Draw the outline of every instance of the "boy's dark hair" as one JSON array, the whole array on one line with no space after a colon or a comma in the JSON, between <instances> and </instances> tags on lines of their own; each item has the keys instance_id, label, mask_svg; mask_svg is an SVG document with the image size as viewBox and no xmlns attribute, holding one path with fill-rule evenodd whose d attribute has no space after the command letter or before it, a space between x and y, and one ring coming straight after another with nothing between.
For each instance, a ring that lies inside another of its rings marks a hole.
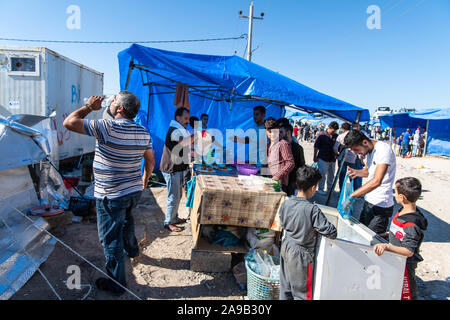
<instances>
[{"instance_id":1,"label":"boy's dark hair","mask_svg":"<svg viewBox=\"0 0 450 320\"><path fill-rule=\"evenodd\" d=\"M343 130L349 131L351 127L350 128L350 124L345 122L345 123L342 124L341 127Z\"/></svg>"},{"instance_id":2,"label":"boy's dark hair","mask_svg":"<svg viewBox=\"0 0 450 320\"><path fill-rule=\"evenodd\" d=\"M264 126L266 130L278 129L279 127L279 126L275 119L271 117L270 117L265 120Z\"/></svg>"},{"instance_id":3,"label":"boy's dark hair","mask_svg":"<svg viewBox=\"0 0 450 320\"><path fill-rule=\"evenodd\" d=\"M322 178L322 176L319 170L310 166L305 165L305 166L299 168L296 173L296 180L297 188L302 191L306 191L307 190L313 186L318 184L318 183Z\"/></svg>"},{"instance_id":4,"label":"boy's dark hair","mask_svg":"<svg viewBox=\"0 0 450 320\"><path fill-rule=\"evenodd\" d=\"M202 115L201 113L200 119L203 119L205 116L209 118L208 114L203 113Z\"/></svg>"},{"instance_id":5,"label":"boy's dark hair","mask_svg":"<svg viewBox=\"0 0 450 320\"><path fill-rule=\"evenodd\" d=\"M278 127L283 128L287 131L289 131L292 135L293 131L293 126L291 124L287 124L283 123Z\"/></svg>"},{"instance_id":6,"label":"boy's dark hair","mask_svg":"<svg viewBox=\"0 0 450 320\"><path fill-rule=\"evenodd\" d=\"M414 203L418 200L420 196L422 191L422 187L420 182L417 178L411 177L408 177L397 180L395 184L397 188L398 194L402 194L406 197L408 201Z\"/></svg>"},{"instance_id":7,"label":"boy's dark hair","mask_svg":"<svg viewBox=\"0 0 450 320\"><path fill-rule=\"evenodd\" d=\"M177 109L175 113L175 120L177 116L178 117L183 116L184 112L188 112L189 114L189 110L188 109L184 107L181 107Z\"/></svg>"},{"instance_id":8,"label":"boy's dark hair","mask_svg":"<svg viewBox=\"0 0 450 320\"><path fill-rule=\"evenodd\" d=\"M344 140L344 143L346 148L350 148L353 146L362 146L364 140L370 141L370 139L364 135L361 131L357 130L351 130L346 136Z\"/></svg>"},{"instance_id":9,"label":"boy's dark hair","mask_svg":"<svg viewBox=\"0 0 450 320\"><path fill-rule=\"evenodd\" d=\"M281 127L282 127L286 125L290 125L290 121L286 118L279 118L277 121L277 122L280 128Z\"/></svg>"},{"instance_id":10,"label":"boy's dark hair","mask_svg":"<svg viewBox=\"0 0 450 320\"><path fill-rule=\"evenodd\" d=\"M264 114L266 113L266 108L263 106L255 106L253 110L256 111L258 111Z\"/></svg>"},{"instance_id":11,"label":"boy's dark hair","mask_svg":"<svg viewBox=\"0 0 450 320\"><path fill-rule=\"evenodd\" d=\"M339 125L336 121L332 121L331 123L330 121L329 128L336 130L336 131L339 130Z\"/></svg>"}]
</instances>

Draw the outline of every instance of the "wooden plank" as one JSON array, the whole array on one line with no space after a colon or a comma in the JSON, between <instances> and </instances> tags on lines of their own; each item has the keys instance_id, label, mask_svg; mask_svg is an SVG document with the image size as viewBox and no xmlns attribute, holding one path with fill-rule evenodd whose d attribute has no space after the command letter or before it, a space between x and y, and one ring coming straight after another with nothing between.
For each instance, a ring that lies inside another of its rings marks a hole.
<instances>
[{"instance_id":1,"label":"wooden plank","mask_svg":"<svg viewBox=\"0 0 450 320\"><path fill-rule=\"evenodd\" d=\"M202 191L198 183L196 183L195 190L193 205L193 207L190 213L191 226L191 230L193 238L193 248L197 248L198 239L200 234L201 226L199 223L200 219L200 211L202 199Z\"/></svg>"}]
</instances>

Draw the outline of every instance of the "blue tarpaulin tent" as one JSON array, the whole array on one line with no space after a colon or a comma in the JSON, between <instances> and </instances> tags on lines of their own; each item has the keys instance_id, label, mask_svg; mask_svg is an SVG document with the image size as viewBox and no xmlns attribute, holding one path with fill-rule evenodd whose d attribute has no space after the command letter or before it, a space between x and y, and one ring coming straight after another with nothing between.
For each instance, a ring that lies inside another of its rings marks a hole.
<instances>
[{"instance_id":1,"label":"blue tarpaulin tent","mask_svg":"<svg viewBox=\"0 0 450 320\"><path fill-rule=\"evenodd\" d=\"M414 118L410 117L410 113L396 113L392 114L384 115L379 117L380 122L380 126L382 130L389 128L394 128L394 135L396 139L409 128L414 134L415 129L419 126L425 129L426 124L426 120Z\"/></svg>"},{"instance_id":2,"label":"blue tarpaulin tent","mask_svg":"<svg viewBox=\"0 0 450 320\"><path fill-rule=\"evenodd\" d=\"M119 53L120 83L122 90L128 90L136 94L141 102L141 109L136 119L137 122L147 127L152 137L158 166L169 124L173 118L176 107L173 105L177 83L187 84L189 88L189 99L192 115L199 117L203 112L209 115L209 127L221 130L241 128L245 130L253 126L253 106L262 105L267 108L266 116L277 118L284 115L284 106L290 106L306 112L318 112L350 122L369 120L369 111L321 93L277 73L236 56L227 56L205 55L167 51L134 44Z\"/></svg>"},{"instance_id":3,"label":"blue tarpaulin tent","mask_svg":"<svg viewBox=\"0 0 450 320\"><path fill-rule=\"evenodd\" d=\"M408 128L410 128L413 133L418 126L420 126L427 129L426 153L431 155L450 156L450 108L444 109L434 108L436 109L428 109L413 113L402 113L383 116L380 117L382 128L387 127L395 128L396 138Z\"/></svg>"}]
</instances>

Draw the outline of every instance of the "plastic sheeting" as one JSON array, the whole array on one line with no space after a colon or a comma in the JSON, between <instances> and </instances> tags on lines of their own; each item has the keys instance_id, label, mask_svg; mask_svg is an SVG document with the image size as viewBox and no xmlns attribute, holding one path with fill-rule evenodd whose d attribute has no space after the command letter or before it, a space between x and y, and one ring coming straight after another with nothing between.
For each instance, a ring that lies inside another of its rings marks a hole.
<instances>
[{"instance_id":1,"label":"plastic sheeting","mask_svg":"<svg viewBox=\"0 0 450 320\"><path fill-rule=\"evenodd\" d=\"M22 212L39 205L34 186L29 173L27 166L6 170L0 171L0 300L8 299L15 293L30 279L41 263L43 263L53 251L56 241L41 230L49 228L47 223L42 217L31 221L15 209Z\"/></svg>"},{"instance_id":2,"label":"plastic sheeting","mask_svg":"<svg viewBox=\"0 0 450 320\"><path fill-rule=\"evenodd\" d=\"M3 154L0 158L0 170L5 170L35 163L46 157L43 147L46 147L46 140L38 131L11 120L5 118L0 116L0 142L1 150L8 150L7 154Z\"/></svg>"},{"instance_id":3,"label":"plastic sheeting","mask_svg":"<svg viewBox=\"0 0 450 320\"><path fill-rule=\"evenodd\" d=\"M48 146L45 139L40 132L12 120L0 117L0 150L5 151L0 158L0 300L8 299L13 295L30 279L37 269L48 257L54 248L55 240L44 232L48 225L42 217L30 221L22 213L40 204L29 172L28 165L34 164L45 158L46 153L41 146Z\"/></svg>"},{"instance_id":4,"label":"plastic sheeting","mask_svg":"<svg viewBox=\"0 0 450 320\"><path fill-rule=\"evenodd\" d=\"M337 117L352 121L360 114L360 121L369 120L369 111L355 106L321 93L270 70L236 56L217 56L175 52L156 49L134 44L127 49L119 53L120 83L122 90L127 89L137 95L141 102L141 108L135 120L146 127L150 132L155 150L156 168L158 168L169 123L173 119L176 108L173 104L177 82L188 84L191 113L199 118L203 112L209 115L208 127L220 130L226 137L226 130L240 128L246 130L254 126L253 117L253 106L262 105L267 109L266 116L277 119L284 115L283 106L297 106L309 112L331 113Z\"/></svg>"}]
</instances>

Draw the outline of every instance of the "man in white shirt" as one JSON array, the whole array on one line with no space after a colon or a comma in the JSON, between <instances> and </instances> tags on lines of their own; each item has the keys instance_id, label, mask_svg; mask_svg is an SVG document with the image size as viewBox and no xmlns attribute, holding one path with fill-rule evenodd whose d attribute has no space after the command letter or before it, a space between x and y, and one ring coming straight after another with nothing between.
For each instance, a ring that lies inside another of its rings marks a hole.
<instances>
[{"instance_id":1,"label":"man in white shirt","mask_svg":"<svg viewBox=\"0 0 450 320\"><path fill-rule=\"evenodd\" d=\"M346 147L351 149L355 154L359 154L366 157L367 164L363 170L356 170L348 167L348 171L352 179L357 177L368 178L367 182L360 188L356 190L351 194L349 199L344 205L344 209L352 203L359 197L365 196L365 201L359 220L377 234L385 233L391 216L392 216L394 207L393 186L395 180L396 166L396 157L391 147L384 142L370 139L358 130L352 130L347 135L344 140Z\"/></svg>"}]
</instances>

